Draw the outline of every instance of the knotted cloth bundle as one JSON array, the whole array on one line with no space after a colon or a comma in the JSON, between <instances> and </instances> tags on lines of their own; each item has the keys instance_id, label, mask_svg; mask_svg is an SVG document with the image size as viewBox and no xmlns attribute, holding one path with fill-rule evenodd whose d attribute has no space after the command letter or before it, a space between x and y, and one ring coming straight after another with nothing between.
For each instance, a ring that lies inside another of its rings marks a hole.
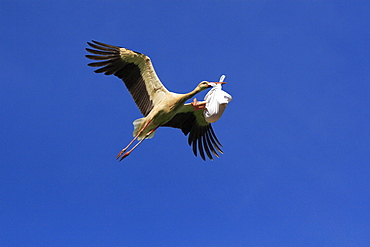
<instances>
[{"instance_id":1,"label":"knotted cloth bundle","mask_svg":"<svg viewBox=\"0 0 370 247\"><path fill-rule=\"evenodd\" d=\"M222 88L221 84L214 84L212 89L207 93L204 99L206 103L205 109L203 114L207 122L212 123L217 121L222 115L227 106L228 103L232 100L232 96L226 92L222 90ZM219 81L222 83L226 76L222 75Z\"/></svg>"}]
</instances>

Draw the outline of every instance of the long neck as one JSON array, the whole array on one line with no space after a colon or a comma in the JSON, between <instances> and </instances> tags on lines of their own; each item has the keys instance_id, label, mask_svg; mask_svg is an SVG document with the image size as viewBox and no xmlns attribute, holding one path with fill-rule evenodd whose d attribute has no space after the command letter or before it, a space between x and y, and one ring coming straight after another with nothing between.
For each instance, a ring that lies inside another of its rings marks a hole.
<instances>
[{"instance_id":1,"label":"long neck","mask_svg":"<svg viewBox=\"0 0 370 247\"><path fill-rule=\"evenodd\" d=\"M191 98L197 94L198 93L202 91L203 91L203 89L199 87L196 87L195 89L188 93L182 95L183 100L185 101Z\"/></svg>"}]
</instances>

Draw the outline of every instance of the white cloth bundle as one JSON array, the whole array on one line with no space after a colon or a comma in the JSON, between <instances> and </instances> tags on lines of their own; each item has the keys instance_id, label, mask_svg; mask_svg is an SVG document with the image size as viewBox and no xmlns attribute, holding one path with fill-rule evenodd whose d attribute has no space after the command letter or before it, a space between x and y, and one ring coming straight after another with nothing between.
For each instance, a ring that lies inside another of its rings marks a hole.
<instances>
[{"instance_id":1,"label":"white cloth bundle","mask_svg":"<svg viewBox=\"0 0 370 247\"><path fill-rule=\"evenodd\" d=\"M217 121L222 115L227 106L227 105L232 99L231 95L222 90L222 88L221 84L214 84L212 89L207 93L204 99L206 103L205 109L203 114L207 122L212 123ZM219 81L222 83L226 75L222 75Z\"/></svg>"}]
</instances>

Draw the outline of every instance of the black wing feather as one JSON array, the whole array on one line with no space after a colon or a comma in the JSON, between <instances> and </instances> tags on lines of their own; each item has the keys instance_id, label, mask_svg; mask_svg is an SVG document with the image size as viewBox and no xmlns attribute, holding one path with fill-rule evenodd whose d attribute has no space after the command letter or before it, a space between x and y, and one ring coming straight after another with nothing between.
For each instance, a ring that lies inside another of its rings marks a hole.
<instances>
[{"instance_id":1,"label":"black wing feather","mask_svg":"<svg viewBox=\"0 0 370 247\"><path fill-rule=\"evenodd\" d=\"M210 132L206 132L207 137L206 138L207 144L209 148L210 148L212 153L217 157L219 157L219 156L212 144L210 140L209 133Z\"/></svg>"},{"instance_id":2,"label":"black wing feather","mask_svg":"<svg viewBox=\"0 0 370 247\"><path fill-rule=\"evenodd\" d=\"M86 55L87 58L94 60L99 60L102 62L97 62L89 63L88 66L95 67L102 67L93 72L99 73L103 73L106 75L111 75L113 74L119 78L122 79L133 98L135 102L144 116L147 116L153 108L153 103L146 89L145 82L143 79L142 72L137 64L130 62L125 61L121 56L120 51L121 47L104 44L96 41L91 41L94 43L87 42L89 46L95 49L86 48L87 51L94 55ZM143 59L149 59L144 55L137 52L133 52L138 55L143 57Z\"/></svg>"},{"instance_id":3,"label":"black wing feather","mask_svg":"<svg viewBox=\"0 0 370 247\"><path fill-rule=\"evenodd\" d=\"M181 129L185 136L189 135L188 140L188 144L192 147L194 155L197 156L198 152L202 159L206 160L205 153L209 159L213 160L212 152L216 157L220 157L216 150L220 153L223 153L219 146L221 145L217 139L210 123L203 122L199 123L196 115L203 117L203 115L199 115L203 112L201 111L197 112L191 111L186 112L181 112L176 114L172 119L162 126L169 127L177 128Z\"/></svg>"}]
</instances>

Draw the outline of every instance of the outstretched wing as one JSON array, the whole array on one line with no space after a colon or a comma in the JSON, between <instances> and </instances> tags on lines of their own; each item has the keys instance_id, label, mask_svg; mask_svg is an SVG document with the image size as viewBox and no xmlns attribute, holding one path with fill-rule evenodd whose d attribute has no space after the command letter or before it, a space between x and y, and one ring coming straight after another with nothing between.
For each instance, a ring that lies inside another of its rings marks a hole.
<instances>
[{"instance_id":1,"label":"outstretched wing","mask_svg":"<svg viewBox=\"0 0 370 247\"><path fill-rule=\"evenodd\" d=\"M181 129L185 136L189 134L188 140L188 144L191 145L195 156L197 156L197 149L200 155L203 160L205 160L205 153L209 159L213 160L212 153L217 157L220 157L216 150L220 153L223 154L223 153L220 147L222 147L215 134L210 123L206 122L203 114L203 110L195 111L193 107L189 104L185 104L180 110L170 121L163 125L167 127L172 127Z\"/></svg>"},{"instance_id":2,"label":"outstretched wing","mask_svg":"<svg viewBox=\"0 0 370 247\"><path fill-rule=\"evenodd\" d=\"M109 45L95 41L91 43L87 41L88 45L95 49L86 48L86 50L95 55L86 55L87 58L94 60L99 60L101 61L87 64L92 67L102 67L94 71L97 73L103 73L107 75L113 74L122 80L131 94L135 102L143 115L147 116L152 109L154 105L158 104L165 96L169 91L164 86L159 79L148 56L137 52L116 46Z\"/></svg>"}]
</instances>

